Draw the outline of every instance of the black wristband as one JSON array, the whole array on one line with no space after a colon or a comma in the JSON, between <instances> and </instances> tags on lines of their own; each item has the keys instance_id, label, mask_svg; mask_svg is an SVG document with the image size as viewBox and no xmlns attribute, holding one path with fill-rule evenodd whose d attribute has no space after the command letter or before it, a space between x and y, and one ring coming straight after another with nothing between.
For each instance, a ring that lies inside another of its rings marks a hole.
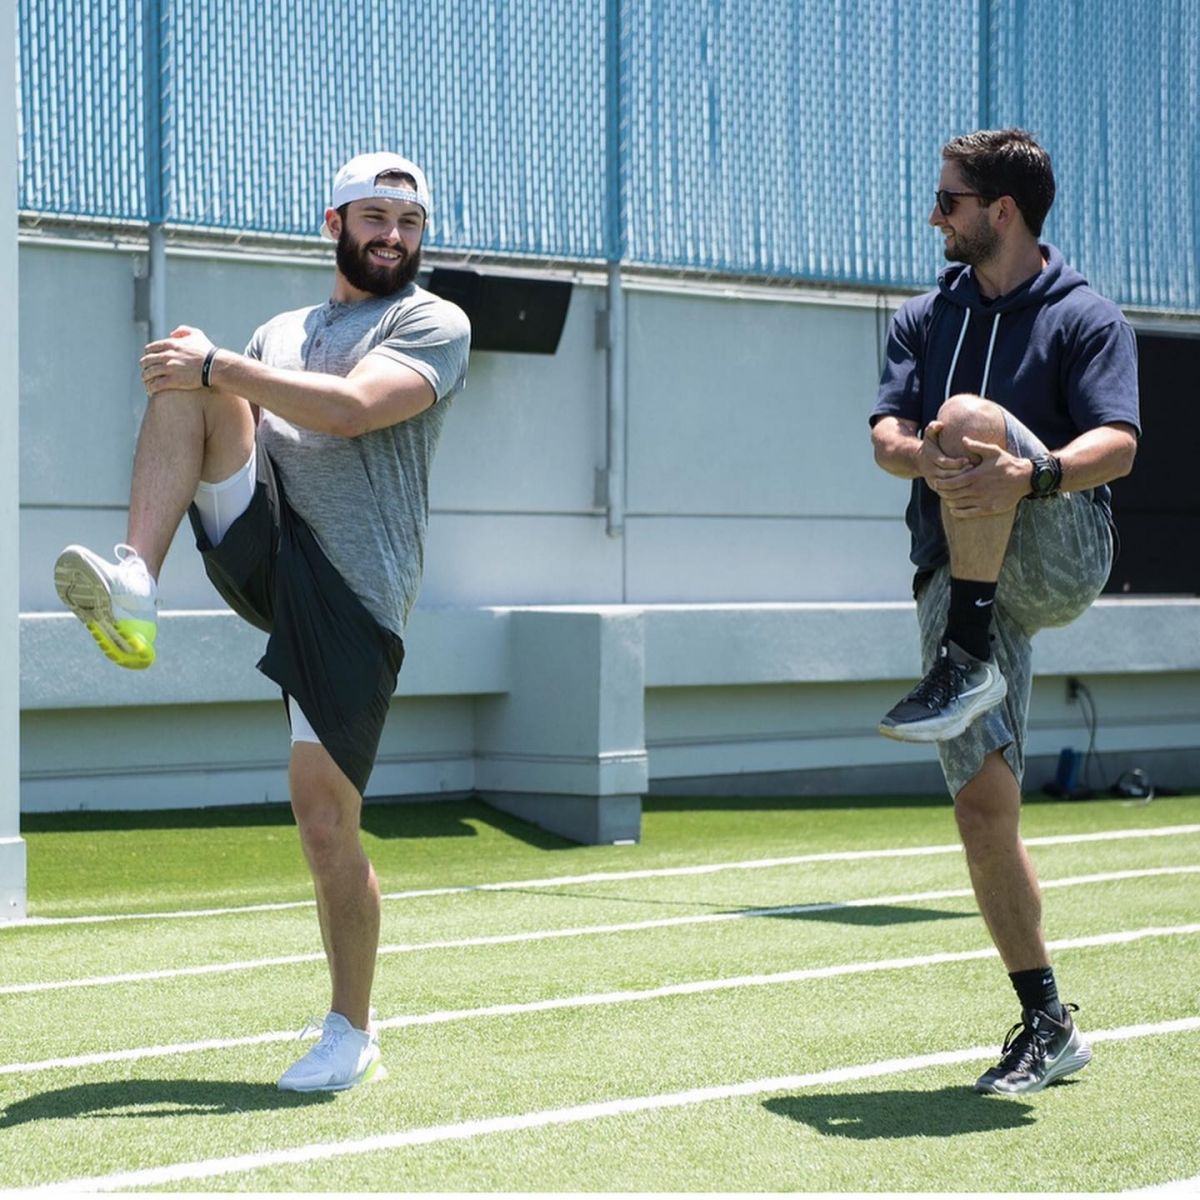
<instances>
[{"instance_id":1,"label":"black wristband","mask_svg":"<svg viewBox=\"0 0 1200 1200\"><path fill-rule=\"evenodd\" d=\"M212 367L215 357L218 352L218 348L214 346L210 348L203 363L201 373L201 385L206 388L211 388L211 373Z\"/></svg>"}]
</instances>

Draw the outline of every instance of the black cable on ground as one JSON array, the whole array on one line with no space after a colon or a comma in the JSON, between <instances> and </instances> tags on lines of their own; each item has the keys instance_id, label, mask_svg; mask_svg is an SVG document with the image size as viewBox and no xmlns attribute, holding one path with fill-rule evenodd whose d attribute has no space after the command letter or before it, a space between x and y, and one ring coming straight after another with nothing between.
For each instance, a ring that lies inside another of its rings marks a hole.
<instances>
[{"instance_id":1,"label":"black cable on ground","mask_svg":"<svg viewBox=\"0 0 1200 1200\"><path fill-rule=\"evenodd\" d=\"M1066 792L1056 779L1045 785L1042 791L1054 797L1074 800L1089 799L1097 795L1104 795L1137 800L1147 805L1156 796L1168 796L1178 794L1171 789L1155 785L1148 772L1140 768L1134 768L1123 773L1112 783L1107 782L1110 777L1097 746L1098 710L1090 689L1079 679L1069 681L1074 696L1080 703L1088 733L1088 743L1083 758L1078 785ZM1093 783L1094 774L1099 774L1099 785Z\"/></svg>"}]
</instances>

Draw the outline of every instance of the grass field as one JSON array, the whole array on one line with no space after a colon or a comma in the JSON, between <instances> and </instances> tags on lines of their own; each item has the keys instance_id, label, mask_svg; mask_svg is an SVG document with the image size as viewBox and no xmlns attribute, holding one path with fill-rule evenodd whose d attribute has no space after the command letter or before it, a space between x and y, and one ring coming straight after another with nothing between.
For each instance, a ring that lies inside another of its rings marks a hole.
<instances>
[{"instance_id":1,"label":"grass field","mask_svg":"<svg viewBox=\"0 0 1200 1200\"><path fill-rule=\"evenodd\" d=\"M365 842L387 896L375 997L389 1079L336 1097L279 1094L273 1083L304 1047L296 1032L327 1003L327 983L308 880L288 815L275 809L27 818L31 921L0 931L0 1184L9 1188L61 1185L99 1190L236 1191L1115 1191L1169 1184L1191 1195L1200 1169L1200 797L1028 804L1023 828L1043 882L1046 918L1064 999L1075 1001L1096 1056L1084 1072L1025 1100L977 1096L970 1088L1019 1012L974 904L948 805L940 801L648 801L640 846L578 848L474 803L368 807Z\"/></svg>"}]
</instances>

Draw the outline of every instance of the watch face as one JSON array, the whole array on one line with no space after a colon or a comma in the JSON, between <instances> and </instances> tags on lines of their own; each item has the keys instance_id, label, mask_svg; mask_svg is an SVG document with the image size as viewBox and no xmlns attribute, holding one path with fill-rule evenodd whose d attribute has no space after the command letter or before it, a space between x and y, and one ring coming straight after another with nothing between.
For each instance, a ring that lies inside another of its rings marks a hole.
<instances>
[{"instance_id":1,"label":"watch face","mask_svg":"<svg viewBox=\"0 0 1200 1200\"><path fill-rule=\"evenodd\" d=\"M1032 478L1032 488L1035 494L1044 494L1053 486L1055 475L1053 468L1046 466L1035 469Z\"/></svg>"}]
</instances>

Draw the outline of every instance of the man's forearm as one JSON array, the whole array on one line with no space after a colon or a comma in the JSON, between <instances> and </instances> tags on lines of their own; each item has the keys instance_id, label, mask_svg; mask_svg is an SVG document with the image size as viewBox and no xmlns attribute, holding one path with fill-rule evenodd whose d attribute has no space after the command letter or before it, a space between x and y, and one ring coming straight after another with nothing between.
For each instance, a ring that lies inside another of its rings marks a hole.
<instances>
[{"instance_id":1,"label":"man's forearm","mask_svg":"<svg viewBox=\"0 0 1200 1200\"><path fill-rule=\"evenodd\" d=\"M1100 426L1079 436L1056 454L1062 464L1063 470L1060 491L1079 491L1097 487L1129 474L1132 467L1137 448L1136 435L1131 427L1124 425Z\"/></svg>"},{"instance_id":2,"label":"man's forearm","mask_svg":"<svg viewBox=\"0 0 1200 1200\"><path fill-rule=\"evenodd\" d=\"M298 426L319 432L351 437L363 432L366 407L356 388L344 378L329 374L272 368L255 359L226 350L219 350L212 363L210 381L212 387L240 396L250 403L273 413Z\"/></svg>"},{"instance_id":3,"label":"man's forearm","mask_svg":"<svg viewBox=\"0 0 1200 1200\"><path fill-rule=\"evenodd\" d=\"M900 478L909 479L916 478L922 474L918 466L918 459L921 449L921 440L918 436L915 423L885 416L872 429L872 441L876 463L887 472Z\"/></svg>"}]
</instances>

